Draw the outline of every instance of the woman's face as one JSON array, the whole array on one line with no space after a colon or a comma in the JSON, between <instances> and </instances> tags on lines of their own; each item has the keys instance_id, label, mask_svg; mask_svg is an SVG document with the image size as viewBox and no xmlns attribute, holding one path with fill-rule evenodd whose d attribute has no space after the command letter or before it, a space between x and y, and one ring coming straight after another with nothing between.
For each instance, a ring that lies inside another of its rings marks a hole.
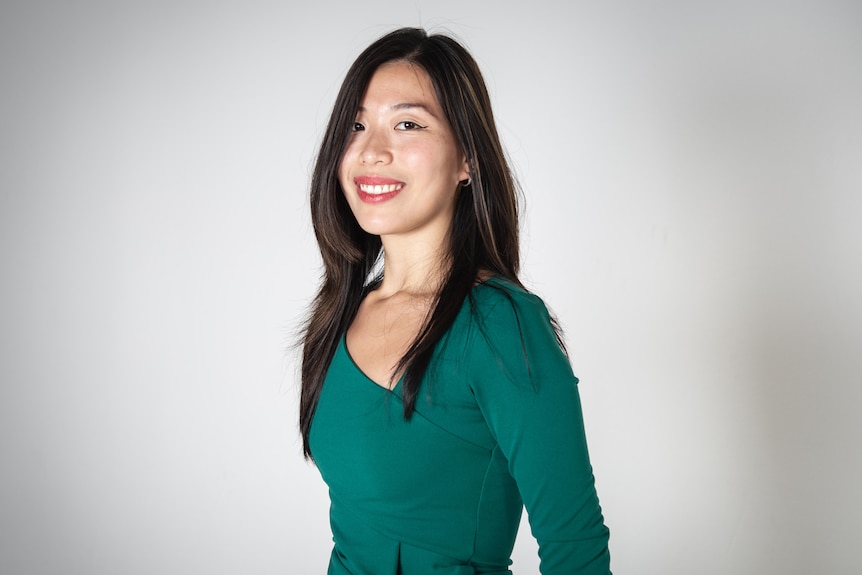
<instances>
[{"instance_id":1,"label":"woman's face","mask_svg":"<svg viewBox=\"0 0 862 575\"><path fill-rule=\"evenodd\" d=\"M448 233L460 181L469 178L467 164L441 108L429 76L422 68L405 62L392 62L379 67L372 77L360 105L349 143L339 168L339 180L349 205L360 226L368 233L383 236L400 236L437 242Z\"/></svg>"}]
</instances>

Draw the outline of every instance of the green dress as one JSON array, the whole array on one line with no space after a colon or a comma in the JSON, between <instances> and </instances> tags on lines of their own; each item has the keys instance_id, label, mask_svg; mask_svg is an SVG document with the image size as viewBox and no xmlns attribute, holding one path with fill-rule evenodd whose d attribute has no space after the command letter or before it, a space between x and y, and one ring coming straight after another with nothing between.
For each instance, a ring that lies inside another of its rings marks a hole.
<instances>
[{"instance_id":1,"label":"green dress","mask_svg":"<svg viewBox=\"0 0 862 575\"><path fill-rule=\"evenodd\" d=\"M523 506L527 508L532 532L538 542L542 574L609 574L608 532L600 510L587 450L576 378L557 341L543 301L507 280L495 277L474 287L449 331L438 343L410 420L404 420L399 382L391 392L364 375L350 357L342 337L323 385L311 428L310 444L315 461L328 487L331 500L330 518L334 541L328 574L333 575L438 575L509 574L510 558Z\"/></svg>"}]
</instances>

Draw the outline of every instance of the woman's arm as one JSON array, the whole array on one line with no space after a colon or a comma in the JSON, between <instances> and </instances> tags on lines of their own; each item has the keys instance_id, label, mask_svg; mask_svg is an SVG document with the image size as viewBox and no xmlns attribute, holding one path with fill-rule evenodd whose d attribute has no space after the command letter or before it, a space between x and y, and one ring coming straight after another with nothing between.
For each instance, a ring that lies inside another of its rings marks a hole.
<instances>
[{"instance_id":1,"label":"woman's arm","mask_svg":"<svg viewBox=\"0 0 862 575\"><path fill-rule=\"evenodd\" d=\"M557 341L546 307L538 297L514 288L490 295L477 311L481 335L475 339L480 348L474 356L473 391L487 423L509 463L509 470L516 481L528 513L532 531L539 544L541 571L544 575L569 574L609 574L608 530L604 524L588 454L576 377Z\"/></svg>"}]
</instances>

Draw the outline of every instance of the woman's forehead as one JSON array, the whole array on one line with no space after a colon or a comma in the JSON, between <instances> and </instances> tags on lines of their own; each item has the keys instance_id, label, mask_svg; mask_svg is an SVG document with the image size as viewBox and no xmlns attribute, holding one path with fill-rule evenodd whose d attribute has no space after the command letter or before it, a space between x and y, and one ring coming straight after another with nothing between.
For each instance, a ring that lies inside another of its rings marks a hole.
<instances>
[{"instance_id":1,"label":"woman's forehead","mask_svg":"<svg viewBox=\"0 0 862 575\"><path fill-rule=\"evenodd\" d=\"M408 62L396 61L381 65L374 73L362 98L361 109L384 106L390 108L422 107L433 113L441 109L430 76L422 67Z\"/></svg>"}]
</instances>

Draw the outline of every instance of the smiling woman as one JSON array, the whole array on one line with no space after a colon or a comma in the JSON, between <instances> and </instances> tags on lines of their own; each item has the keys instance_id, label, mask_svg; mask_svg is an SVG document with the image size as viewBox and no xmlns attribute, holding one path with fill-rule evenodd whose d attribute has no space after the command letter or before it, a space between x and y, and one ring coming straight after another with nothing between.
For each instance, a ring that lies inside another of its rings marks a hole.
<instances>
[{"instance_id":1,"label":"smiling woman","mask_svg":"<svg viewBox=\"0 0 862 575\"><path fill-rule=\"evenodd\" d=\"M555 324L541 300L519 282L518 217L514 183L503 154L482 75L471 56L452 38L403 28L381 38L364 51L349 70L338 95L311 181L312 222L324 262L324 278L304 330L300 421L305 457L313 458L329 488L334 542L328 573L335 575L506 574L523 506L527 507L544 574L609 574L608 532L601 514L588 455L577 385Z\"/></svg>"},{"instance_id":2,"label":"smiling woman","mask_svg":"<svg viewBox=\"0 0 862 575\"><path fill-rule=\"evenodd\" d=\"M339 179L349 205L359 224L366 232L384 237L389 241L422 242L426 244L442 245L451 223L459 181L468 179L468 166L435 95L431 79L423 69L409 62L397 61L380 66L373 75L363 97L350 140L340 165Z\"/></svg>"}]
</instances>

